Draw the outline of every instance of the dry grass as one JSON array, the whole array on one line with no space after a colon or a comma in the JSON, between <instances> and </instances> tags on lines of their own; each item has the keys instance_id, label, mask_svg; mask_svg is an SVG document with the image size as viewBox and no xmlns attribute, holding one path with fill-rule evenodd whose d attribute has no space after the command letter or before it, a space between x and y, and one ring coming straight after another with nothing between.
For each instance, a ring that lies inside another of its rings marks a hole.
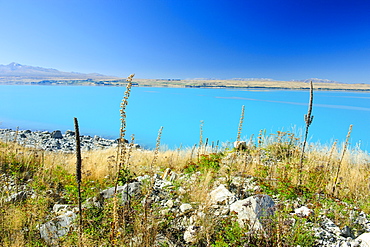
<instances>
[{"instance_id":1,"label":"dry grass","mask_svg":"<svg viewBox=\"0 0 370 247\"><path fill-rule=\"evenodd\" d=\"M364 198L368 195L369 186L370 170L369 164L370 160L368 154L359 150L350 150L344 156L341 164L341 168L338 177L339 184L337 196L341 197ZM178 173L182 173L190 161L196 162L197 158L195 156L191 157L191 149L183 150L173 150L161 151L156 154L155 150L139 150L132 150L130 161L130 170L138 176L148 174L153 169L154 173L162 173L167 167ZM232 164L232 176L237 176L241 174L248 175L254 175L260 166L265 166L266 162L273 162L269 169L269 176L273 177L282 166L288 161L293 163L299 161L299 151L293 148L288 157L281 160L267 160L261 156L261 150L265 150L266 147L259 149L249 150L248 152L242 153L235 159L225 158L218 175L225 175ZM91 151L82 153L83 161L83 174L90 180L102 181L113 174L116 169L114 158L116 154L116 149L106 149L108 150ZM323 152L317 151L315 147L311 147L307 154L307 163L305 163L303 181L307 182L308 178L307 173L311 171L322 171L325 176L320 180L316 180L316 183L327 181L327 194L331 190L337 170L338 165L342 154L342 150L334 150L330 164L327 164L328 154L329 147ZM45 156L45 167L50 169L58 165L62 164L66 170L73 174L75 169L75 159L73 155L50 153ZM202 194L207 193L209 178L203 178L193 189L194 195L191 196L195 199L200 198ZM282 147L278 145L273 147L271 152L276 155L286 152L286 150L277 150ZM153 157L157 156L155 165L151 168ZM210 172L206 177L213 175ZM291 173L294 171L286 171Z\"/></svg>"},{"instance_id":2,"label":"dry grass","mask_svg":"<svg viewBox=\"0 0 370 247\"><path fill-rule=\"evenodd\" d=\"M255 176L263 184L267 184L273 189L278 187L279 181L287 178L291 179L290 185L295 185L298 178L298 167L300 155L300 148L294 144L288 145L295 138L284 133L280 133L270 138L259 138L264 141L258 145L249 145L246 151L223 151L226 155L222 159L220 169L208 168L199 173L189 173L190 180L178 180L185 191L182 194L182 203L189 202L196 208L202 207L207 215L207 201L210 192L217 183L218 178L223 177L223 184L229 178ZM5 246L25 246L31 241L43 242L35 234L35 228L48 213L50 207L54 202L52 197L47 194L42 194L33 200L27 201L27 205L1 204L3 209L0 219L1 235L3 239L1 243ZM2 153L1 160L5 160L9 153L17 153L11 158L31 165L33 161L39 164L36 172L39 177L37 182L39 187L44 186L46 190L55 187L55 180L64 183L73 183L75 170L75 155L55 152L46 153L27 149L12 143L6 145L0 145ZM348 201L365 212L370 213L370 207L368 198L370 171L370 158L368 154L357 149L349 149L343 157L338 177L337 193L334 197L340 200ZM316 193L330 195L343 151L341 148L320 147L309 144L301 183L309 189L309 193ZM138 176L153 173L162 174L167 167L182 177L190 163L199 163L198 158L193 149L157 151L136 149L132 151L129 164L130 170ZM95 181L94 186L100 185L113 186L115 177L117 149L112 149L82 152L83 189L88 189L89 181ZM132 230L137 236L137 242L150 247L158 230L158 224L162 219L156 212L144 207L144 217L131 217ZM198 223L202 225L204 230L199 237L203 242L212 243L211 239L215 233L218 222L213 219L205 217L198 219ZM104 245L108 239L95 239L91 236L83 236L84 246L94 246L98 243ZM338 224L345 225L346 221L340 213L336 212L334 216ZM73 180L66 180L65 174L55 173L60 166L71 176ZM73 237L63 242L67 247L75 244ZM25 226L34 229L30 235L25 235L23 230ZM214 151L210 148L204 148L202 154L207 155ZM117 239L131 243L118 233ZM150 190L149 184L144 189L143 194ZM332 153L330 163L328 159L328 153ZM260 193L273 193L267 189ZM265 169L267 176L260 175ZM156 155L156 161L153 165L153 159ZM308 199L315 205L313 199Z\"/></svg>"}]
</instances>

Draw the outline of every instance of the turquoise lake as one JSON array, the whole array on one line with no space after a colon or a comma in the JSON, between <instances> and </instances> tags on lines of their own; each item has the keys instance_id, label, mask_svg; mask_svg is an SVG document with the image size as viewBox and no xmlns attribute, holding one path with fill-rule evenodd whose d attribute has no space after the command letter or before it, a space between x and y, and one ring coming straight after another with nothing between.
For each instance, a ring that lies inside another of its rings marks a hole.
<instances>
[{"instance_id":1,"label":"turquoise lake","mask_svg":"<svg viewBox=\"0 0 370 247\"><path fill-rule=\"evenodd\" d=\"M155 146L158 130L163 125L161 144L170 148L187 147L199 143L200 124L203 120L203 137L208 139L210 143L233 141L236 139L242 105L246 107L242 134L242 138L247 140L253 135L255 139L261 129L266 130L267 135L282 131L292 131L301 136L305 125L304 116L307 112L309 96L309 91L287 90L208 89L192 88L165 88L133 87L127 108L127 128L126 139L130 139L130 134L135 134L135 142L150 149ZM36 86L14 85L0 85L0 128L15 128L35 130L73 130L73 118L78 117L81 135L97 135L114 139L119 137L120 117L119 108L125 89L124 87L64 86ZM314 119L309 131L309 141L330 145L336 140L343 143L347 134L349 125L353 123L353 129L351 137L351 147L358 146L363 150L370 151L370 93L366 92L332 91L315 91L313 111Z\"/></svg>"}]
</instances>

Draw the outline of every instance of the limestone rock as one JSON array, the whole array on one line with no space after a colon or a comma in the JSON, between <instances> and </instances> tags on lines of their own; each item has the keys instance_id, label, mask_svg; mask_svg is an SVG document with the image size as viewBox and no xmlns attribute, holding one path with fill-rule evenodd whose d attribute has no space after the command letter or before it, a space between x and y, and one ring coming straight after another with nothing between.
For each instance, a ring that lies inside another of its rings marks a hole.
<instances>
[{"instance_id":1,"label":"limestone rock","mask_svg":"<svg viewBox=\"0 0 370 247\"><path fill-rule=\"evenodd\" d=\"M342 228L341 231L341 236L345 237L346 238L351 237L349 238L354 238L354 236L350 227L348 226L346 226Z\"/></svg>"},{"instance_id":2,"label":"limestone rock","mask_svg":"<svg viewBox=\"0 0 370 247\"><path fill-rule=\"evenodd\" d=\"M65 133L65 135L66 137L75 136L75 132L71 130L67 130Z\"/></svg>"},{"instance_id":3,"label":"limestone rock","mask_svg":"<svg viewBox=\"0 0 370 247\"><path fill-rule=\"evenodd\" d=\"M263 229L263 224L262 219L269 216L273 214L275 209L274 208L275 204L269 195L256 195L247 198L243 200L239 200L230 205L230 212L236 212L238 215L238 223L242 226L244 226L246 220L247 222L248 220L250 228L257 231Z\"/></svg>"},{"instance_id":4,"label":"limestone rock","mask_svg":"<svg viewBox=\"0 0 370 247\"><path fill-rule=\"evenodd\" d=\"M111 187L111 188L106 189L100 192L100 196L105 199L111 198L115 195L114 194L115 187ZM117 186L117 193L121 192L124 188L124 186Z\"/></svg>"},{"instance_id":5,"label":"limestone rock","mask_svg":"<svg viewBox=\"0 0 370 247\"><path fill-rule=\"evenodd\" d=\"M196 241L196 237L197 233L201 230L201 228L200 226L190 225L186 230L184 234L184 238L185 242L190 243L194 243Z\"/></svg>"},{"instance_id":6,"label":"limestone rock","mask_svg":"<svg viewBox=\"0 0 370 247\"><path fill-rule=\"evenodd\" d=\"M223 184L222 184L217 187L217 188L210 192L210 199L212 204L230 204L234 202L235 200L235 195L230 192Z\"/></svg>"},{"instance_id":7,"label":"limestone rock","mask_svg":"<svg viewBox=\"0 0 370 247\"><path fill-rule=\"evenodd\" d=\"M309 207L303 206L294 210L294 214L298 216L299 217L301 217L306 218L310 216L314 213L313 210L308 208Z\"/></svg>"},{"instance_id":8,"label":"limestone rock","mask_svg":"<svg viewBox=\"0 0 370 247\"><path fill-rule=\"evenodd\" d=\"M141 190L141 183L139 182L133 182L124 185L122 191L121 190L122 196L122 203L125 203L129 200L134 196L140 194Z\"/></svg>"},{"instance_id":9,"label":"limestone rock","mask_svg":"<svg viewBox=\"0 0 370 247\"><path fill-rule=\"evenodd\" d=\"M66 213L55 218L43 224L39 227L39 231L42 238L49 244L53 246L57 245L58 238L63 236L67 234L68 233L70 228L73 221L77 216L76 214L71 211L67 211Z\"/></svg>"},{"instance_id":10,"label":"limestone rock","mask_svg":"<svg viewBox=\"0 0 370 247\"><path fill-rule=\"evenodd\" d=\"M141 189L141 183L139 182L134 182L126 184L123 186L118 186L117 189L117 193L121 193L122 197L122 203L123 203L127 202L130 198L140 193ZM102 199L106 199L111 198L114 196L114 192L115 188L113 187L109 188L100 192L100 196Z\"/></svg>"},{"instance_id":11,"label":"limestone rock","mask_svg":"<svg viewBox=\"0 0 370 247\"><path fill-rule=\"evenodd\" d=\"M51 133L51 137L55 139L62 139L63 137L63 136L60 130L56 130Z\"/></svg>"},{"instance_id":12,"label":"limestone rock","mask_svg":"<svg viewBox=\"0 0 370 247\"><path fill-rule=\"evenodd\" d=\"M181 212L183 212L183 213L192 209L192 206L191 205L186 203L187 204L182 204L180 207Z\"/></svg>"},{"instance_id":13,"label":"limestone rock","mask_svg":"<svg viewBox=\"0 0 370 247\"><path fill-rule=\"evenodd\" d=\"M363 247L370 247L370 233L364 233L362 234L358 237L356 238L357 242L360 242L360 246Z\"/></svg>"},{"instance_id":14,"label":"limestone rock","mask_svg":"<svg viewBox=\"0 0 370 247\"><path fill-rule=\"evenodd\" d=\"M234 144L234 148L238 150L246 150L247 148L247 143L244 141L235 141Z\"/></svg>"},{"instance_id":15,"label":"limestone rock","mask_svg":"<svg viewBox=\"0 0 370 247\"><path fill-rule=\"evenodd\" d=\"M335 223L328 218L324 216L323 220L321 224L324 230L325 229L327 231L336 235L339 236L341 235L341 231L339 227L335 225Z\"/></svg>"},{"instance_id":16,"label":"limestone rock","mask_svg":"<svg viewBox=\"0 0 370 247\"><path fill-rule=\"evenodd\" d=\"M174 206L174 201L170 199L171 200L168 200L165 204L166 207L171 208Z\"/></svg>"}]
</instances>

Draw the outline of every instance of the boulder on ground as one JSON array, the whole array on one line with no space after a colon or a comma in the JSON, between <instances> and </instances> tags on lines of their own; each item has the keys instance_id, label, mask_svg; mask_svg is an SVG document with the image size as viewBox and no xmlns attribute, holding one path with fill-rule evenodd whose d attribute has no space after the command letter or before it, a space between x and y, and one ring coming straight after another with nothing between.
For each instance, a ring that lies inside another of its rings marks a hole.
<instances>
[{"instance_id":1,"label":"boulder on ground","mask_svg":"<svg viewBox=\"0 0 370 247\"><path fill-rule=\"evenodd\" d=\"M39 231L42 239L43 239L49 244L53 246L57 246L57 242L59 238L67 234L68 233L72 223L75 219L77 215L71 211L67 211L66 213L59 216L43 224L39 227Z\"/></svg>"},{"instance_id":2,"label":"boulder on ground","mask_svg":"<svg viewBox=\"0 0 370 247\"><path fill-rule=\"evenodd\" d=\"M194 243L197 239L196 237L198 232L203 228L200 226L190 225L186 230L184 234L184 239L186 243Z\"/></svg>"},{"instance_id":3,"label":"boulder on ground","mask_svg":"<svg viewBox=\"0 0 370 247\"><path fill-rule=\"evenodd\" d=\"M361 247L369 247L370 245L370 232L368 233L364 233L360 235L360 236L356 238L357 242L359 242Z\"/></svg>"},{"instance_id":4,"label":"boulder on ground","mask_svg":"<svg viewBox=\"0 0 370 247\"><path fill-rule=\"evenodd\" d=\"M244 141L235 141L234 144L234 148L238 150L246 150L247 148L247 143Z\"/></svg>"},{"instance_id":5,"label":"boulder on ground","mask_svg":"<svg viewBox=\"0 0 370 247\"><path fill-rule=\"evenodd\" d=\"M294 214L298 216L299 217L306 218L314 214L314 211L305 206L301 206L303 207L297 208L294 210Z\"/></svg>"},{"instance_id":6,"label":"boulder on ground","mask_svg":"<svg viewBox=\"0 0 370 247\"><path fill-rule=\"evenodd\" d=\"M129 183L122 186L118 186L117 189L117 194L120 193L121 193L122 197L122 203L123 203L127 202L130 198L140 193L141 189L141 183L139 182L131 182L133 183ZM110 187L112 188L109 188L100 192L100 198L104 200L105 199L111 198L115 195L114 194L115 187Z\"/></svg>"},{"instance_id":7,"label":"boulder on ground","mask_svg":"<svg viewBox=\"0 0 370 247\"><path fill-rule=\"evenodd\" d=\"M55 139L62 139L63 137L63 136L60 130L56 130L51 133L51 137Z\"/></svg>"},{"instance_id":8,"label":"boulder on ground","mask_svg":"<svg viewBox=\"0 0 370 247\"><path fill-rule=\"evenodd\" d=\"M223 184L222 184L217 187L217 188L210 192L210 200L212 204L230 204L234 202L235 200L235 195L228 190Z\"/></svg>"},{"instance_id":9,"label":"boulder on ground","mask_svg":"<svg viewBox=\"0 0 370 247\"><path fill-rule=\"evenodd\" d=\"M273 214L275 210L275 204L270 196L266 195L256 195L247 198L243 200L239 200L230 205L230 212L236 212L238 215L238 223L243 227L247 221L251 229L256 231L263 230L263 219Z\"/></svg>"}]
</instances>

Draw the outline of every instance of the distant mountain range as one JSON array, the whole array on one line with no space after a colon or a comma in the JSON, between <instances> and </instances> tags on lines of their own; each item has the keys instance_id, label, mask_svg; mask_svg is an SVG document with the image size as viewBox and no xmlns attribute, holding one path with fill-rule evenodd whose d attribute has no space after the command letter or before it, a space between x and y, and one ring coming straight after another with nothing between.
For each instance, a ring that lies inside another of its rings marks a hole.
<instances>
[{"instance_id":1,"label":"distant mountain range","mask_svg":"<svg viewBox=\"0 0 370 247\"><path fill-rule=\"evenodd\" d=\"M32 79L36 80L55 79L80 79L84 80L89 79L97 80L112 79L118 79L118 77L104 75L96 73L89 73L87 74L75 72L65 72L57 70L58 69L37 67L27 65L23 65L18 63L13 62L7 65L0 65L0 81L3 81L7 79L15 80L16 79ZM315 78L309 78L311 79L297 80L292 80L290 81L303 82L308 82L312 81L315 83L340 83L332 80ZM276 81L269 78L234 78L230 80L241 81ZM216 80L218 79L204 78L195 78L191 79L186 80ZM180 81L182 79L176 79L176 81Z\"/></svg>"},{"instance_id":2,"label":"distant mountain range","mask_svg":"<svg viewBox=\"0 0 370 247\"><path fill-rule=\"evenodd\" d=\"M34 67L35 66L22 65L18 63L13 62L7 65L0 65L0 78L16 78L23 79L21 78L36 79L48 79L52 78L57 79L99 79L114 78L116 77L109 76L93 73L86 74L74 72L65 72L50 68Z\"/></svg>"}]
</instances>

